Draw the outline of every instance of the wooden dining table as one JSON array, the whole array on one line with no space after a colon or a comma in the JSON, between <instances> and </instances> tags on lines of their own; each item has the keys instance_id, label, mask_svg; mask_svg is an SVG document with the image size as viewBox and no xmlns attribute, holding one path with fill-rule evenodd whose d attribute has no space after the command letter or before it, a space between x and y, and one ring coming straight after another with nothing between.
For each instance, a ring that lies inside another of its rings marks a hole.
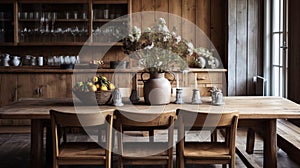
<instances>
[{"instance_id":1,"label":"wooden dining table","mask_svg":"<svg viewBox=\"0 0 300 168\"><path fill-rule=\"evenodd\" d=\"M160 112L175 111L179 108L212 112L219 112L235 110L239 112L239 122L238 127L252 128L262 136L264 144L263 147L263 166L266 168L277 168L277 144L276 121L278 119L300 119L300 105L297 104L285 98L278 97L248 96L234 96L230 97L224 97L224 104L220 106L212 106L210 97L202 97L203 104L193 104L189 103L181 104L177 104L171 103L167 105L157 106L153 106L145 105L142 103L134 105L125 102L124 106L118 107L107 105L102 106L92 105L83 105L76 99L22 99L8 106L0 108L0 119L31 119L31 167L43 167L42 155L43 147L43 140L45 123L49 122L50 118L49 111L51 109L70 112L94 112L114 111L115 109L130 110L130 111L134 110L138 112Z\"/></svg>"}]
</instances>

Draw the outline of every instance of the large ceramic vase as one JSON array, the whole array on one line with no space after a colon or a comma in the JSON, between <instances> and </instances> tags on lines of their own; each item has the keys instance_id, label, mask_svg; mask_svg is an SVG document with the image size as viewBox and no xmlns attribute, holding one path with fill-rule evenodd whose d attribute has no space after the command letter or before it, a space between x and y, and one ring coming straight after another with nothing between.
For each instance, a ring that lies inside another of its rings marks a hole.
<instances>
[{"instance_id":1,"label":"large ceramic vase","mask_svg":"<svg viewBox=\"0 0 300 168\"><path fill-rule=\"evenodd\" d=\"M165 78L165 74L163 73L150 73L150 77L148 80L144 81L144 86L143 90L144 94L144 100L146 104L151 105L163 105L168 104L170 103L171 95L171 85L169 81ZM143 72L142 75L143 77Z\"/></svg>"}]
</instances>

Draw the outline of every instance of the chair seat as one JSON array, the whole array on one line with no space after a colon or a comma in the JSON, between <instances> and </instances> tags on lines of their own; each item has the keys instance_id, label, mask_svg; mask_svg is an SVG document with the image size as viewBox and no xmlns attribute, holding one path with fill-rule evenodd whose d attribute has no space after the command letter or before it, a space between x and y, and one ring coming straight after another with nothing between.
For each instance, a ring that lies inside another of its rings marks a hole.
<instances>
[{"instance_id":1,"label":"chair seat","mask_svg":"<svg viewBox=\"0 0 300 168\"><path fill-rule=\"evenodd\" d=\"M229 153L229 149L226 145L225 143L217 142L214 143L210 142L186 142L184 145L184 156L187 158L193 158L202 159L200 158L207 159L231 159L231 157Z\"/></svg>"},{"instance_id":2,"label":"chair seat","mask_svg":"<svg viewBox=\"0 0 300 168\"><path fill-rule=\"evenodd\" d=\"M168 143L158 142L150 142L152 143L146 142L125 142L127 143L123 143L123 157L128 159L129 158L143 159L141 158L146 157L149 159L149 155L150 156L154 159L168 159L168 155L166 150L169 148L168 145Z\"/></svg>"},{"instance_id":3,"label":"chair seat","mask_svg":"<svg viewBox=\"0 0 300 168\"><path fill-rule=\"evenodd\" d=\"M70 160L70 159L74 160L87 159L91 160L95 159L96 160L101 159L105 159L105 149L104 149L98 144L94 142L70 142L66 143L63 143L61 146L59 155L58 160L62 160L66 159Z\"/></svg>"}]
</instances>

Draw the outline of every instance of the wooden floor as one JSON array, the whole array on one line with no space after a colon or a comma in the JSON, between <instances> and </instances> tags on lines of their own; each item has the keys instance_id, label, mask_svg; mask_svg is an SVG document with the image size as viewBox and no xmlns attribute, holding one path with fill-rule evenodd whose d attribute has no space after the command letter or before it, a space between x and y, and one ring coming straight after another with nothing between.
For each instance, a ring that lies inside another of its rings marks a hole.
<instances>
[{"instance_id":1,"label":"wooden floor","mask_svg":"<svg viewBox=\"0 0 300 168\"><path fill-rule=\"evenodd\" d=\"M18 131L14 134L8 133L3 133L2 134L0 130L0 168L29 168L30 158L30 134L25 131L25 133L19 133L22 131ZM288 157L283 151L279 150L278 153L278 168L300 168L300 166L291 161ZM262 167L263 154L262 151L262 142L258 137L257 139L254 153L251 157L252 161L253 159L259 167ZM245 140L245 130L239 130L237 144L237 146L244 146ZM246 167L237 155L236 166L238 168L242 168ZM207 165L201 167L210 168L218 168L222 166L218 165ZM200 166L187 166L187 168L195 168ZM112 167L117 167L115 159ZM153 168L158 166L147 166ZM85 166L80 166L81 168ZM140 167L139 165L135 167Z\"/></svg>"}]
</instances>

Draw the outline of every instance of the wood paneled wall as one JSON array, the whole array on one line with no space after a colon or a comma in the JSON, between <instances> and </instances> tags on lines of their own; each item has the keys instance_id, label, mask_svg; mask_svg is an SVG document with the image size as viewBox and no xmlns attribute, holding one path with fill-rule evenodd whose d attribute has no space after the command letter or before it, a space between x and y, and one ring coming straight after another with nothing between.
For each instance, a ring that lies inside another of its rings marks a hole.
<instances>
[{"instance_id":1,"label":"wood paneled wall","mask_svg":"<svg viewBox=\"0 0 300 168\"><path fill-rule=\"evenodd\" d=\"M212 42L220 55L224 68L228 68L228 95L255 95L255 85L252 77L263 74L263 56L262 52L263 38L263 1L259 0L133 0L133 12L148 11L160 11L172 13L189 20L197 25L206 35ZM200 38L194 38L199 37L196 32L195 28L186 26L184 23L183 26L178 28L184 38L193 41L196 46L201 46L210 47L207 43ZM139 15L134 20L142 25L137 25L144 28L151 25L149 21L154 21L156 16L143 16ZM169 20L169 28L172 24L172 20Z\"/></svg>"},{"instance_id":2,"label":"wood paneled wall","mask_svg":"<svg viewBox=\"0 0 300 168\"><path fill-rule=\"evenodd\" d=\"M262 46L263 41L262 38L263 1L259 0L132 0L132 12L151 11L159 11L171 13L187 19L198 26L212 42L220 55L224 68L228 69L228 77L227 81L228 89L228 95L255 95L255 89L253 81L253 76L262 75ZM31 54L36 55L40 54L45 56L63 53L66 50L72 51L80 49L80 47L74 47L62 48L56 47L53 54L49 54L49 48L43 47L39 48L25 47L18 47L17 51L14 47L4 47L2 52L7 52L11 51L11 54L18 54L22 56L26 54ZM186 24L181 24L184 26L177 26L174 20L167 18L169 27L176 26L177 30L183 37L193 42L198 46L203 46L210 47L204 38L195 38L199 36L194 27L190 27ZM160 16L155 15L135 15L133 18L133 24L140 23L142 28L149 26ZM115 59L122 59L126 56L116 46L105 60L108 62ZM90 52L87 57L82 58L82 62L89 62L91 54L95 60L94 55L100 55L94 53L99 53L101 49L95 49Z\"/></svg>"},{"instance_id":3,"label":"wood paneled wall","mask_svg":"<svg viewBox=\"0 0 300 168\"><path fill-rule=\"evenodd\" d=\"M181 35L187 40L192 41L198 48L199 46L211 48L210 43L207 42L206 38L211 40L221 58L223 64L226 69L226 52L227 44L226 40L227 24L226 16L227 8L227 0L132 0L132 7L133 13L145 11L150 11L165 12L176 15L180 17L184 18L198 26L203 32L207 37L205 37L195 29L198 29L193 26L194 25L188 24L183 20L178 23L178 19L175 19L167 15L164 17L169 25L170 30L175 26L177 30L176 33ZM158 14L150 15L146 13L144 14L134 15L132 24L142 28L142 30L152 25L154 21L160 17Z\"/></svg>"},{"instance_id":4,"label":"wood paneled wall","mask_svg":"<svg viewBox=\"0 0 300 168\"><path fill-rule=\"evenodd\" d=\"M263 44L263 1L259 0L228 0L228 66L228 95L255 95L255 86L253 80L254 76L262 74L262 64L263 56L261 47Z\"/></svg>"},{"instance_id":5,"label":"wood paneled wall","mask_svg":"<svg viewBox=\"0 0 300 168\"><path fill-rule=\"evenodd\" d=\"M295 102L300 103L300 69L300 38L300 18L299 20L300 10L299 12L300 1L298 0L289 0L289 15L288 32L289 36L288 43L288 82L288 98Z\"/></svg>"}]
</instances>

